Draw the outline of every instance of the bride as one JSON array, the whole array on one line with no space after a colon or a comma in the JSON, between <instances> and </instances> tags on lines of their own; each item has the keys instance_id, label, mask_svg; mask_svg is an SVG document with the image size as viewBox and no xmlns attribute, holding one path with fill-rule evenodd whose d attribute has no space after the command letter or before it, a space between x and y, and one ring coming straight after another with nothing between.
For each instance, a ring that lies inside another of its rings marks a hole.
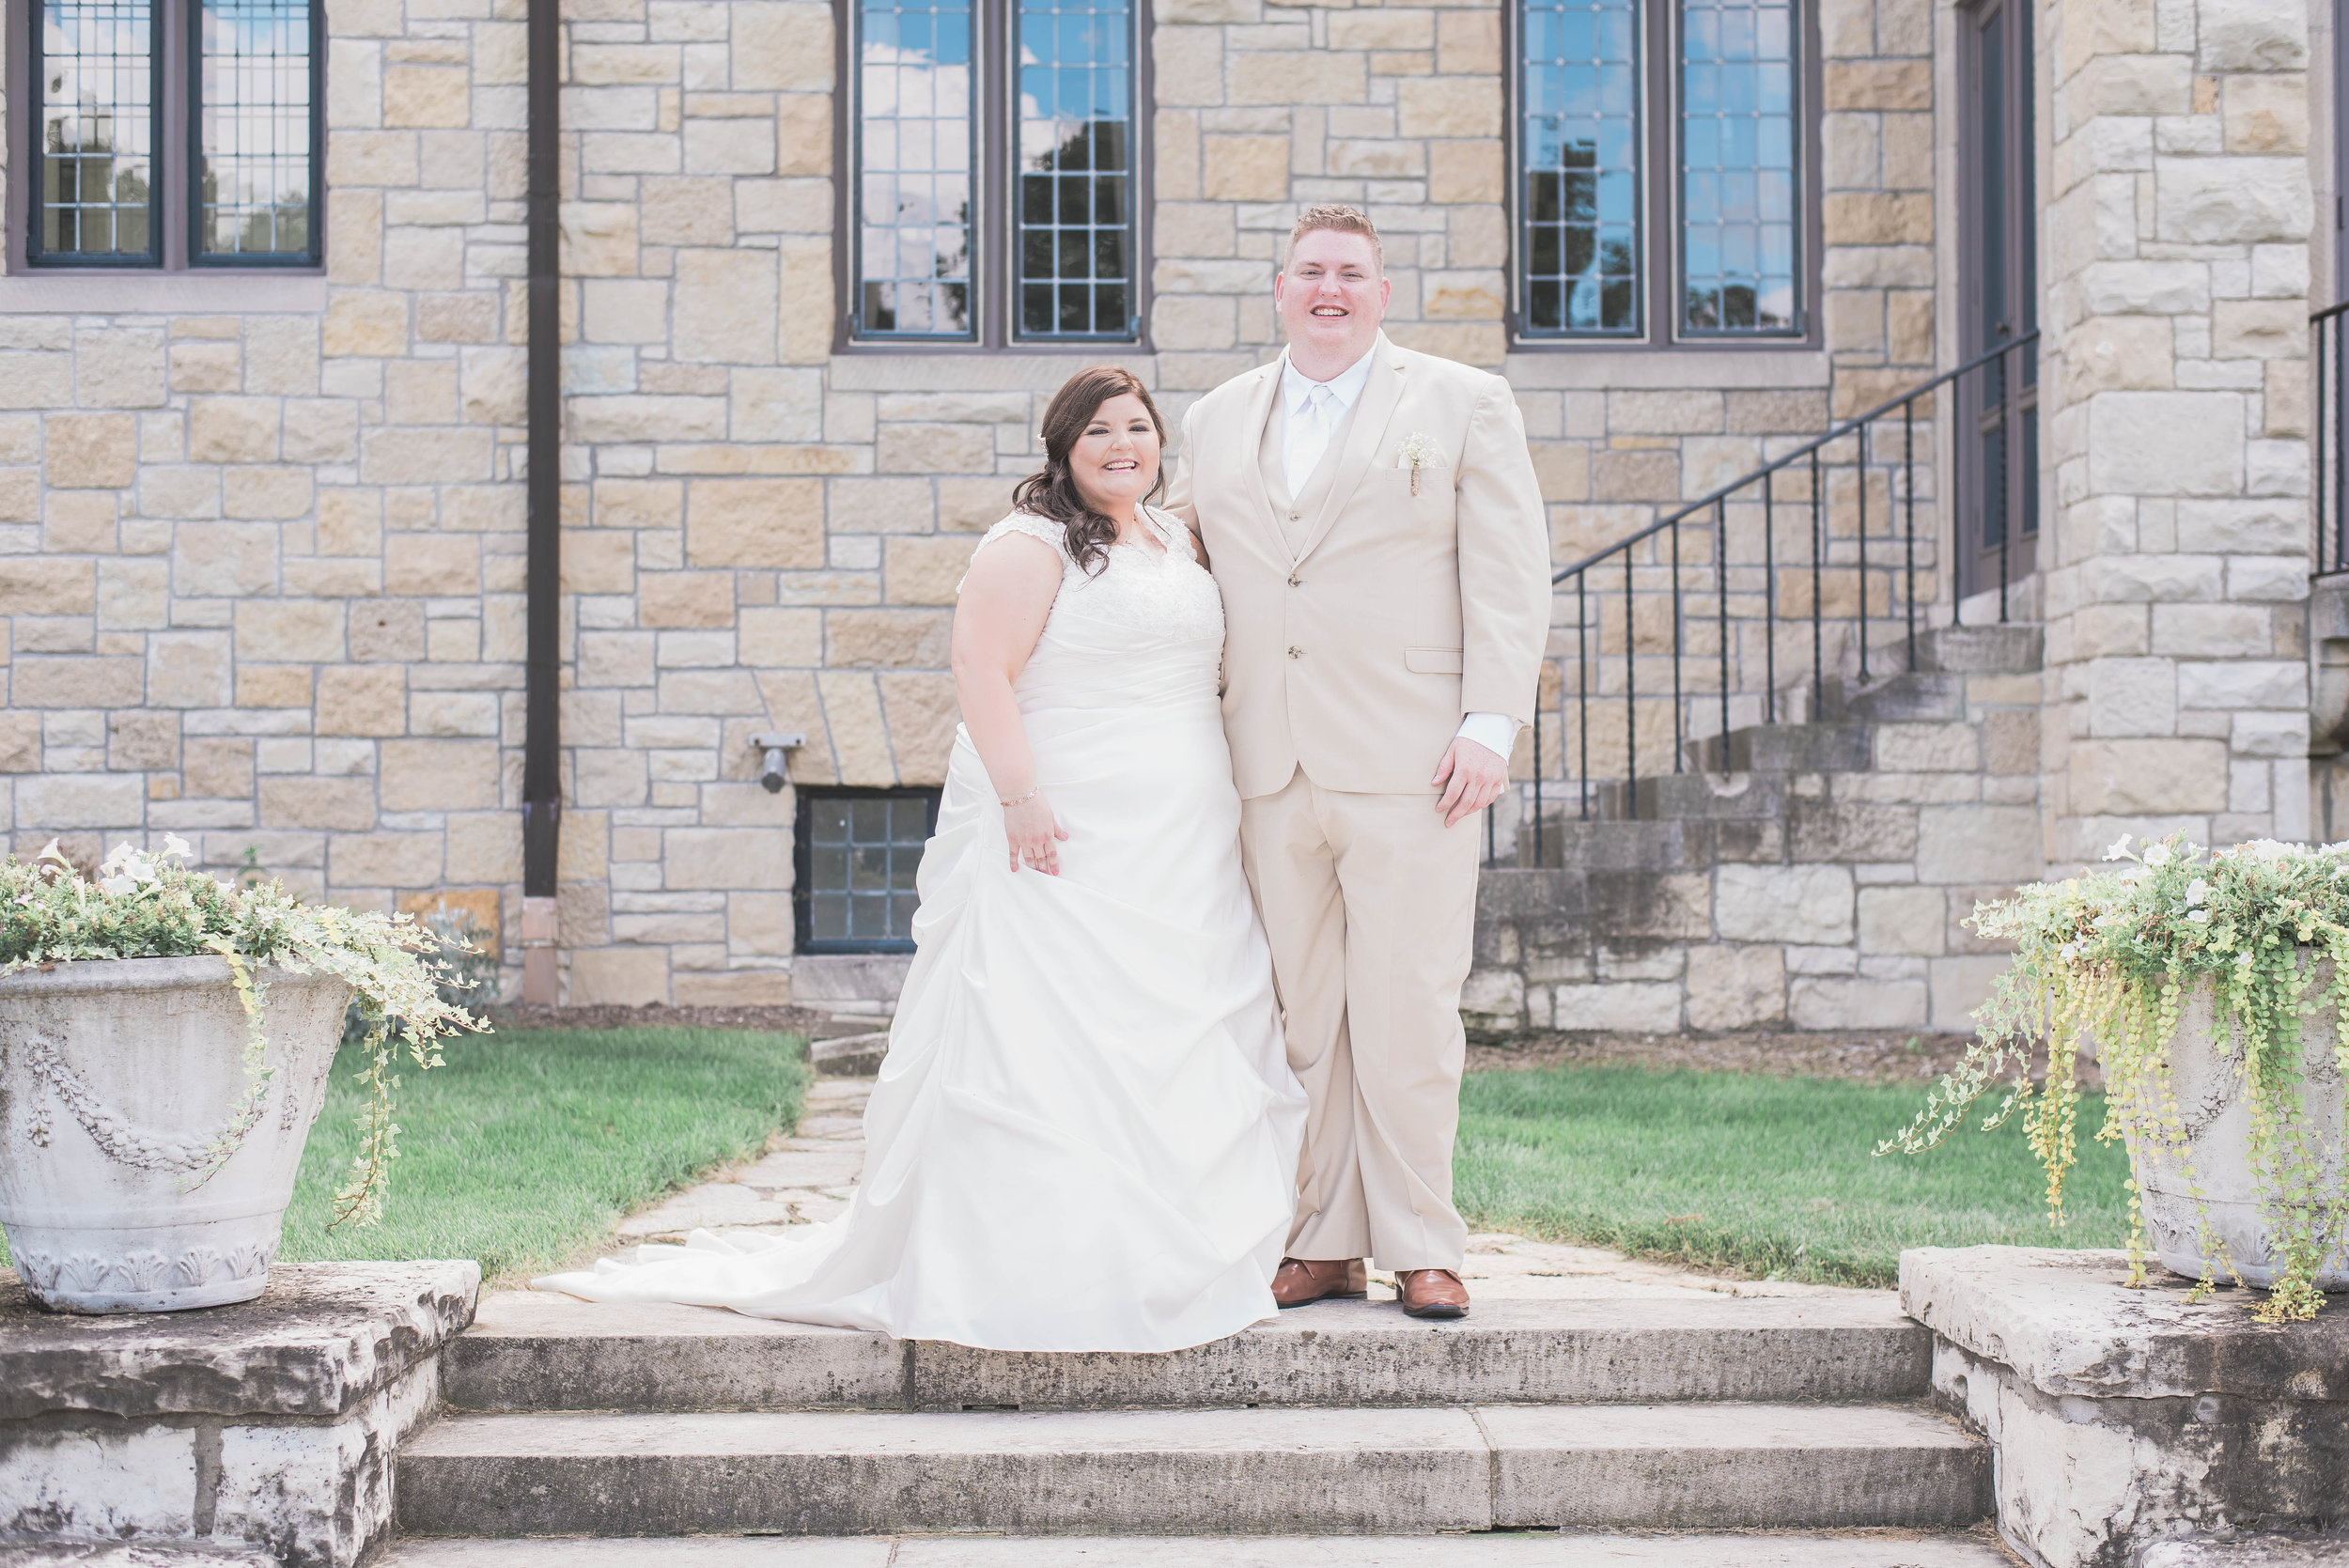
<instances>
[{"instance_id":1,"label":"bride","mask_svg":"<svg viewBox=\"0 0 2349 1568\"><path fill-rule=\"evenodd\" d=\"M961 588L952 658L963 714L936 825L919 870L914 957L865 1117L867 1162L846 1214L801 1234L727 1240L706 1233L533 1284L600 1301L671 1301L1003 1350L1159 1352L1206 1343L1275 1312L1269 1287L1292 1219L1305 1100L1285 1062L1266 945L1241 869L1239 814L1218 704L1222 604L1187 528L1146 504L1159 492L1164 428L1146 389L1122 368L1081 370L1058 391L1043 421L1048 465L1018 487L1014 512L986 534Z\"/></svg>"}]
</instances>

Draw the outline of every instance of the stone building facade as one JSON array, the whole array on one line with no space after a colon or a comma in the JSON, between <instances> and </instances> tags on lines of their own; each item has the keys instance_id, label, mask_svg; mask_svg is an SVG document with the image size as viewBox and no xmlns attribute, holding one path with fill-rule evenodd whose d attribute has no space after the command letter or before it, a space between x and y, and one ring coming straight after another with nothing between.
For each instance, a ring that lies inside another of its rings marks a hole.
<instances>
[{"instance_id":1,"label":"stone building facade","mask_svg":"<svg viewBox=\"0 0 2349 1568\"><path fill-rule=\"evenodd\" d=\"M1517 391L1563 567L1966 358L1965 30L1980 16L1941 0L1803 0L1799 149L1806 296L1802 330L1782 342L1626 346L1532 342L1516 330L1523 191L1511 158L1523 14L1494 5L1159 0L1143 21L1146 313L1139 341L1104 348L871 349L845 343L843 29L850 13L807 0L562 0L562 784L558 975L568 1002L771 1002L820 995L794 935L794 807L801 788L938 784L957 719L946 649L956 582L1036 453L1040 408L1075 365L1114 358L1153 385L1171 421L1202 391L1277 352L1269 282L1300 203L1361 203L1385 231L1395 340L1504 372ZM0 287L0 605L9 623L0 784L18 851L180 832L215 866L257 865L303 892L369 908L461 902L520 963L524 614L526 0L325 0L323 268L272 273L39 269L15 245ZM2044 665L2002 671L1985 702L1938 714L1937 761L1876 770L1871 802L1909 812L1906 847L1778 834L1784 930L1745 911L1758 883L1716 855L1673 960L1645 957L1642 1023L1922 1022L1961 1017L1980 962L1934 989L1931 965L1962 955L1949 895L2079 861L2120 830L2227 838L2309 833L2310 311L2332 300L2329 33L2295 0L2058 0L2027 6L2036 115L2040 569L2013 586L2012 619L2045 621ZM1927 411L1920 473L1922 618L1956 619L1953 422ZM1750 1006L1690 1011L1691 943L1735 947ZM1576 1024L1576 1005L1526 1002L1523 959L1488 950L1493 1017ZM1516 763L1556 783L1621 771L1594 743L1587 765L1553 737ZM7 223L26 223L30 117L9 103ZM754 734L802 733L783 793L762 790ZM1547 690L1563 722L1577 636L1563 617ZM1850 485L1826 509L1836 548L1863 543ZM1885 913L1922 877L1941 913Z\"/></svg>"}]
</instances>

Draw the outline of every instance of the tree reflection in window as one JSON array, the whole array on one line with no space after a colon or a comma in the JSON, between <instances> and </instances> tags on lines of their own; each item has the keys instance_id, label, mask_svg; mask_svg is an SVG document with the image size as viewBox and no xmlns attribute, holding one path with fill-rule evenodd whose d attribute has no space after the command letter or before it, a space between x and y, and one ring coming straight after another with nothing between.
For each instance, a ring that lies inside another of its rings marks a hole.
<instances>
[{"instance_id":1,"label":"tree reflection in window","mask_svg":"<svg viewBox=\"0 0 2349 1568\"><path fill-rule=\"evenodd\" d=\"M972 10L968 0L863 0L859 15L859 104L857 188L859 331L876 336L967 337L971 333L971 241L973 141L972 109Z\"/></svg>"},{"instance_id":2,"label":"tree reflection in window","mask_svg":"<svg viewBox=\"0 0 2349 1568\"><path fill-rule=\"evenodd\" d=\"M149 0L42 0L37 114L39 138L37 243L39 252L65 257L135 262L157 258L154 215L155 25Z\"/></svg>"},{"instance_id":3,"label":"tree reflection in window","mask_svg":"<svg viewBox=\"0 0 2349 1568\"><path fill-rule=\"evenodd\" d=\"M1633 334L1641 329L1639 18L1635 0L1527 0L1522 14L1522 319L1530 333Z\"/></svg>"},{"instance_id":4,"label":"tree reflection in window","mask_svg":"<svg viewBox=\"0 0 2349 1568\"><path fill-rule=\"evenodd\" d=\"M1021 337L1126 335L1132 330L1132 20L1129 0L1022 0L1019 15L1018 327Z\"/></svg>"},{"instance_id":5,"label":"tree reflection in window","mask_svg":"<svg viewBox=\"0 0 2349 1568\"><path fill-rule=\"evenodd\" d=\"M1679 103L1682 167L1680 199L1682 328L1692 333L1787 333L1796 330L1796 176L1794 14L1792 0L1682 0Z\"/></svg>"}]
</instances>

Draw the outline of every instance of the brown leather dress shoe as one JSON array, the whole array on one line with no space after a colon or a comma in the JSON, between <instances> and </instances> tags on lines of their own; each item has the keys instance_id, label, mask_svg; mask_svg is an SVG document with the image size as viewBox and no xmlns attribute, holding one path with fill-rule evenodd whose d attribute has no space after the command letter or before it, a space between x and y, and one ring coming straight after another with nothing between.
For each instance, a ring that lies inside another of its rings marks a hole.
<instances>
[{"instance_id":1,"label":"brown leather dress shoe","mask_svg":"<svg viewBox=\"0 0 2349 1568\"><path fill-rule=\"evenodd\" d=\"M1284 1257L1280 1265L1271 1286L1277 1307L1286 1309L1331 1298L1360 1299L1367 1296L1367 1276L1364 1260L1302 1260Z\"/></svg>"},{"instance_id":2,"label":"brown leather dress shoe","mask_svg":"<svg viewBox=\"0 0 2349 1568\"><path fill-rule=\"evenodd\" d=\"M1446 1269L1396 1270L1399 1301L1408 1316L1430 1319L1457 1319L1469 1314L1470 1297L1456 1272Z\"/></svg>"}]
</instances>

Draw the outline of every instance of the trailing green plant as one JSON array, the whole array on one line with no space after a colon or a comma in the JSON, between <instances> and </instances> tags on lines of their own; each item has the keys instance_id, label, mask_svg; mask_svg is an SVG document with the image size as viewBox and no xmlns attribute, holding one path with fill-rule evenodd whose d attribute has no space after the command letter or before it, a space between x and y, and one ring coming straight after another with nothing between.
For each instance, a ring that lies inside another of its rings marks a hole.
<instances>
[{"instance_id":1,"label":"trailing green plant","mask_svg":"<svg viewBox=\"0 0 2349 1568\"><path fill-rule=\"evenodd\" d=\"M334 1222L371 1223L381 1216L382 1189L400 1130L392 1116L397 1064L403 1054L420 1071L441 1064L437 1042L447 1035L489 1027L440 989L454 979L443 958L445 938L409 917L300 902L275 880L217 878L190 865L190 846L170 833L152 853L124 843L107 856L95 878L86 877L52 843L29 862L11 856L0 862L0 973L76 961L215 955L226 960L248 1022L245 1093L210 1142L189 1163L198 1186L233 1156L260 1115L272 1070L267 1063L265 965L290 972L330 974L350 985L365 1029L366 1102L360 1114L361 1141L349 1179L335 1196Z\"/></svg>"},{"instance_id":2,"label":"trailing green plant","mask_svg":"<svg viewBox=\"0 0 2349 1568\"><path fill-rule=\"evenodd\" d=\"M496 1000L501 968L497 955L485 946L493 935L479 924L467 910L443 906L414 918L437 939L438 977L435 983L436 995L450 1007L461 1009L477 1018L485 1018L488 1007ZM343 1037L345 1047L363 1043L372 1026L363 1001L355 996L346 1011Z\"/></svg>"},{"instance_id":3,"label":"trailing green plant","mask_svg":"<svg viewBox=\"0 0 2349 1568\"><path fill-rule=\"evenodd\" d=\"M2061 1225L2064 1181L2077 1157L2077 1056L2083 1038L2097 1041L2108 1109L2096 1138L2123 1142L2137 1171L2154 1155L2174 1161L2201 1214L2202 1192L2191 1165L2169 1054L2188 998L2209 986L2217 1043L2241 1080L2249 1113L2248 1151L2276 1273L2259 1315L2270 1323L2310 1318L2323 1301L2314 1278L2339 1239L2342 1202L2326 1185L2339 1179L2342 1151L2318 1148L2304 1103L2302 1019L2328 1007L2349 1019L2349 842L2314 847L2261 840L2208 854L2178 834L2136 852L2124 834L2104 857L2125 866L2021 888L2012 899L1980 904L1967 924L1985 938L2015 943L2015 958L1976 1017L1979 1035L1956 1068L1941 1079L1912 1123L1876 1151L1918 1153L1937 1143L2003 1079L2007 1092L1983 1125L1987 1131L2019 1113L2046 1175L2050 1221ZM2147 1247L2141 1191L2130 1181L2129 1284L2143 1284ZM2196 1299L2208 1293L2221 1265L2240 1283L2242 1276L2222 1246L2209 1245ZM2335 1059L2349 1073L2349 1032L2335 1032ZM2044 1082L2034 1083L2030 1068L2044 1048ZM2317 986L2319 965L2330 960L2330 979Z\"/></svg>"}]
</instances>

